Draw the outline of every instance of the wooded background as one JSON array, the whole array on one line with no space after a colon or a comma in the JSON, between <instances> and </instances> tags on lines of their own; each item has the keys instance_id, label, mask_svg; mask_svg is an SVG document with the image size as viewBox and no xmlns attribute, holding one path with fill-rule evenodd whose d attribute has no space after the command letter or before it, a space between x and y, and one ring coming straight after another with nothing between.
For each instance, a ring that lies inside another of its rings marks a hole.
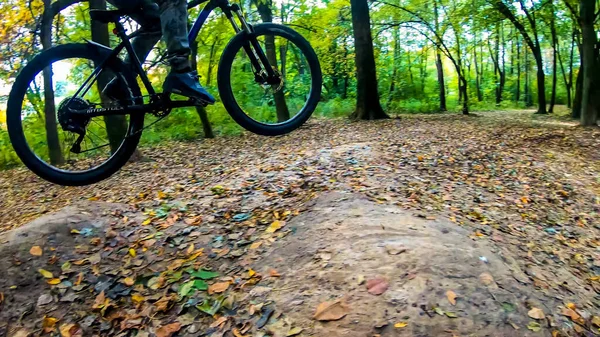
<instances>
[{"instance_id":1,"label":"wooded background","mask_svg":"<svg viewBox=\"0 0 600 337\"><path fill-rule=\"evenodd\" d=\"M596 0L520 0L515 2L490 0L378 0L370 2L363 0L243 0L241 4L250 22L278 22L293 27L306 37L316 50L322 64L324 79L322 102L315 115L323 117L349 116L356 119L378 119L401 113L429 113L449 111L468 114L472 111L535 108L538 114L565 112L585 126L597 125L600 102L598 30L598 6ZM0 167L11 167L19 163L10 145L6 130L4 110L9 88L22 67L42 50L55 45L91 39L114 47L117 41L109 32L110 26L89 21L89 8L107 9L106 0L3 0L0 7ZM166 140L185 140L241 133L221 105L206 109L183 109L144 133L143 144L150 145ZM223 49L234 33L230 25L217 9L192 47L203 85L216 95L216 68ZM159 84L167 73L156 58L166 49L161 42L147 63L152 81ZM190 23L196 18L201 7L191 3ZM57 127L49 119L46 128Z\"/></svg>"}]
</instances>

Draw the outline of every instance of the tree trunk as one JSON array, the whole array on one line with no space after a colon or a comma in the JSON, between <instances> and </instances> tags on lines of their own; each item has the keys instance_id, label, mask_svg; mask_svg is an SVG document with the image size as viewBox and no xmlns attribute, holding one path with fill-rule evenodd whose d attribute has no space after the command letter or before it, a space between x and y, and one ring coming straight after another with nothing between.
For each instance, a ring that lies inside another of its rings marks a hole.
<instances>
[{"instance_id":1,"label":"tree trunk","mask_svg":"<svg viewBox=\"0 0 600 337\"><path fill-rule=\"evenodd\" d=\"M580 21L582 33L583 78L582 89L582 106L580 122L582 126L588 126L597 125L598 111L597 111L599 99L595 96L595 84L594 76L597 72L597 57L595 48L597 40L594 27L595 15L595 10L596 0L580 0Z\"/></svg>"},{"instance_id":2,"label":"tree trunk","mask_svg":"<svg viewBox=\"0 0 600 337\"><path fill-rule=\"evenodd\" d=\"M127 134L127 121L125 116L113 115L115 116L103 116L107 134L111 150L113 153L117 151ZM92 41L110 47L110 38L107 24L95 21L91 21L91 29ZM97 88L100 93L103 90L115 74L104 71L98 76L97 83ZM105 10L106 8L106 0L90 0L89 3L90 9ZM102 101L105 105L109 103L109 98L102 96ZM136 158L140 155L137 154L131 158Z\"/></svg>"},{"instance_id":3,"label":"tree trunk","mask_svg":"<svg viewBox=\"0 0 600 337\"><path fill-rule=\"evenodd\" d=\"M530 66L529 55L525 50L525 82L524 86L525 96L525 103L526 107L530 107L533 106L533 99L531 91L530 74Z\"/></svg>"},{"instance_id":4,"label":"tree trunk","mask_svg":"<svg viewBox=\"0 0 600 337\"><path fill-rule=\"evenodd\" d=\"M519 42L519 38L517 35L516 40L517 59L517 63L516 86L515 92L514 94L515 102L520 102L521 98L521 47Z\"/></svg>"},{"instance_id":5,"label":"tree trunk","mask_svg":"<svg viewBox=\"0 0 600 337\"><path fill-rule=\"evenodd\" d=\"M577 119L581 118L582 107L583 87L583 78L584 68L582 62L577 75L576 81L576 85L575 94L573 99L572 118Z\"/></svg>"},{"instance_id":6,"label":"tree trunk","mask_svg":"<svg viewBox=\"0 0 600 337\"><path fill-rule=\"evenodd\" d=\"M536 64L537 72L537 76L538 102L538 110L535 114L547 114L546 107L545 82L545 75L543 67L543 61L542 57L541 50L538 44L534 51L534 56Z\"/></svg>"},{"instance_id":7,"label":"tree trunk","mask_svg":"<svg viewBox=\"0 0 600 337\"><path fill-rule=\"evenodd\" d=\"M210 139L215 137L207 112L205 107L200 106L196 106L196 111L201 121L203 129L204 138ZM192 52L191 59L191 64L193 70L198 68L197 62L198 50L199 44L198 46L198 41L193 41L190 47Z\"/></svg>"},{"instance_id":8,"label":"tree trunk","mask_svg":"<svg viewBox=\"0 0 600 337\"><path fill-rule=\"evenodd\" d=\"M483 101L483 95L481 87L480 74L480 66L478 61L477 50L477 35L475 35L473 52L474 56L474 63L476 75L476 89L478 101L481 102Z\"/></svg>"},{"instance_id":9,"label":"tree trunk","mask_svg":"<svg viewBox=\"0 0 600 337\"><path fill-rule=\"evenodd\" d=\"M373 120L375 119L390 118L383 110L380 103L378 91L378 85L376 73L376 67L373 48L373 42L371 32L369 10L367 0L350 0L351 5L352 19L355 43L355 54L357 73L357 104L356 109L351 117L354 119Z\"/></svg>"},{"instance_id":10,"label":"tree trunk","mask_svg":"<svg viewBox=\"0 0 600 337\"><path fill-rule=\"evenodd\" d=\"M44 118L45 122L46 138L48 146L50 164L54 165L58 165L64 162L58 132L57 118L56 114L55 95L53 85L53 71L52 67L48 67L43 70L44 94ZM52 48L52 28L53 16L51 10L51 0L44 0L44 11L42 21L40 38L44 50Z\"/></svg>"},{"instance_id":11,"label":"tree trunk","mask_svg":"<svg viewBox=\"0 0 600 337\"><path fill-rule=\"evenodd\" d=\"M553 53L553 64L552 85L550 103L548 110L548 113L553 113L554 106L556 101L557 79L558 57L557 55L558 51L557 52L558 46L558 39L556 29L555 18L553 14L551 17L550 27L552 43ZM552 6L553 12L554 13L554 6Z\"/></svg>"},{"instance_id":12,"label":"tree trunk","mask_svg":"<svg viewBox=\"0 0 600 337\"><path fill-rule=\"evenodd\" d=\"M440 109L441 112L446 112L447 110L446 97L446 90L445 85L443 65L440 52L439 53L439 49L436 53L436 64L438 81L439 87Z\"/></svg>"},{"instance_id":13,"label":"tree trunk","mask_svg":"<svg viewBox=\"0 0 600 337\"><path fill-rule=\"evenodd\" d=\"M399 33L399 27L395 27L393 33L393 54L392 69L392 73L390 81L390 86L387 104L385 105L389 108L395 96L396 92L396 84L398 68L398 60L400 52Z\"/></svg>"},{"instance_id":14,"label":"tree trunk","mask_svg":"<svg viewBox=\"0 0 600 337\"><path fill-rule=\"evenodd\" d=\"M290 113L284 96L285 89L283 88L273 94L277 113L278 122L287 122L290 118ZM265 47L268 60L271 66L278 67L277 56L277 51L275 43L275 36L271 35L267 35L265 38ZM256 0L255 3L262 21L266 23L273 21L273 16L271 8L271 1L260 1Z\"/></svg>"},{"instance_id":15,"label":"tree trunk","mask_svg":"<svg viewBox=\"0 0 600 337\"><path fill-rule=\"evenodd\" d=\"M444 72L440 49L438 45L436 45L436 63L438 82L439 87L440 107L440 112L447 112L446 95L446 90L445 85ZM439 32L439 16L437 0L434 0L434 6L435 26L436 32Z\"/></svg>"}]
</instances>

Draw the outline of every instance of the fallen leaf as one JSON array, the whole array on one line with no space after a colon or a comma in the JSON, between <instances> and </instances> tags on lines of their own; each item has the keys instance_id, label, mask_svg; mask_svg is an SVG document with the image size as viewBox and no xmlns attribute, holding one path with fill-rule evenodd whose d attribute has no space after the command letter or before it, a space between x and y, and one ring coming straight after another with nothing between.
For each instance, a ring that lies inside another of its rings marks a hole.
<instances>
[{"instance_id":1,"label":"fallen leaf","mask_svg":"<svg viewBox=\"0 0 600 337\"><path fill-rule=\"evenodd\" d=\"M542 310L538 308L533 308L528 312L528 316L535 319L540 320L545 318L545 314L544 314L543 310Z\"/></svg>"},{"instance_id":2,"label":"fallen leaf","mask_svg":"<svg viewBox=\"0 0 600 337\"><path fill-rule=\"evenodd\" d=\"M179 322L175 322L164 326L157 329L156 332L156 337L170 337L181 329L181 325Z\"/></svg>"},{"instance_id":3,"label":"fallen leaf","mask_svg":"<svg viewBox=\"0 0 600 337\"><path fill-rule=\"evenodd\" d=\"M303 330L302 328L297 327L290 329L290 330L286 335L286 337L289 337L299 335Z\"/></svg>"},{"instance_id":4,"label":"fallen leaf","mask_svg":"<svg viewBox=\"0 0 600 337\"><path fill-rule=\"evenodd\" d=\"M281 277L281 273L280 275L275 269L270 269L269 272L269 276L271 277L278 278L276 277Z\"/></svg>"},{"instance_id":5,"label":"fallen leaf","mask_svg":"<svg viewBox=\"0 0 600 337\"><path fill-rule=\"evenodd\" d=\"M448 290L446 293L448 301L453 305L456 305L456 299L457 295L451 290Z\"/></svg>"},{"instance_id":6,"label":"fallen leaf","mask_svg":"<svg viewBox=\"0 0 600 337\"><path fill-rule=\"evenodd\" d=\"M319 304L313 317L315 320L322 321L332 321L339 320L346 316L349 312L349 308L343 299L331 302L324 302Z\"/></svg>"},{"instance_id":7,"label":"fallen leaf","mask_svg":"<svg viewBox=\"0 0 600 337\"><path fill-rule=\"evenodd\" d=\"M393 325L395 326L393 327L398 328L403 328L409 325L408 324L407 322L399 322Z\"/></svg>"},{"instance_id":8,"label":"fallen leaf","mask_svg":"<svg viewBox=\"0 0 600 337\"><path fill-rule=\"evenodd\" d=\"M186 255L191 255L194 251L195 250L195 246L192 242L188 247L186 251Z\"/></svg>"},{"instance_id":9,"label":"fallen leaf","mask_svg":"<svg viewBox=\"0 0 600 337\"><path fill-rule=\"evenodd\" d=\"M77 324L62 324L59 329L61 336L64 337L81 336L82 334L81 330Z\"/></svg>"},{"instance_id":10,"label":"fallen leaf","mask_svg":"<svg viewBox=\"0 0 600 337\"><path fill-rule=\"evenodd\" d=\"M535 332L537 332L541 330L541 325L539 323L532 321L527 326L527 328Z\"/></svg>"},{"instance_id":11,"label":"fallen leaf","mask_svg":"<svg viewBox=\"0 0 600 337\"><path fill-rule=\"evenodd\" d=\"M221 283L216 283L210 286L209 285L208 292L211 295L215 293L222 293L226 291L229 288L230 284L229 282L219 282Z\"/></svg>"},{"instance_id":12,"label":"fallen leaf","mask_svg":"<svg viewBox=\"0 0 600 337\"><path fill-rule=\"evenodd\" d=\"M480 274L479 278L480 282L484 284L485 285L490 285L494 283L494 279L492 275L489 273L485 272L485 273Z\"/></svg>"},{"instance_id":13,"label":"fallen leaf","mask_svg":"<svg viewBox=\"0 0 600 337\"><path fill-rule=\"evenodd\" d=\"M253 243L252 243L249 248L249 249L253 250L257 249L262 245L262 241L257 241Z\"/></svg>"},{"instance_id":14,"label":"fallen leaf","mask_svg":"<svg viewBox=\"0 0 600 337\"><path fill-rule=\"evenodd\" d=\"M373 295L380 295L384 293L388 289L389 285L387 281L385 279L381 278L374 278L376 279L372 279L368 280L366 286L369 293Z\"/></svg>"},{"instance_id":15,"label":"fallen leaf","mask_svg":"<svg viewBox=\"0 0 600 337\"><path fill-rule=\"evenodd\" d=\"M135 303L141 303L145 301L145 298L141 295L137 293L131 296L132 301Z\"/></svg>"},{"instance_id":16,"label":"fallen leaf","mask_svg":"<svg viewBox=\"0 0 600 337\"><path fill-rule=\"evenodd\" d=\"M133 286L135 284L135 280L133 278L129 277L128 277L124 279L123 278L122 283L128 286Z\"/></svg>"},{"instance_id":17,"label":"fallen leaf","mask_svg":"<svg viewBox=\"0 0 600 337\"><path fill-rule=\"evenodd\" d=\"M445 312L445 315L450 318L456 318L458 317L455 313L451 312Z\"/></svg>"},{"instance_id":18,"label":"fallen leaf","mask_svg":"<svg viewBox=\"0 0 600 337\"><path fill-rule=\"evenodd\" d=\"M30 249L29 253L34 256L41 256L43 255L43 251L41 247L39 246L34 246Z\"/></svg>"},{"instance_id":19,"label":"fallen leaf","mask_svg":"<svg viewBox=\"0 0 600 337\"><path fill-rule=\"evenodd\" d=\"M222 327L222 325L226 323L228 319L226 316L222 316L210 325L210 328Z\"/></svg>"},{"instance_id":20,"label":"fallen leaf","mask_svg":"<svg viewBox=\"0 0 600 337\"><path fill-rule=\"evenodd\" d=\"M129 255L133 257L136 257L137 254L135 249L131 248L129 250Z\"/></svg>"},{"instance_id":21,"label":"fallen leaf","mask_svg":"<svg viewBox=\"0 0 600 337\"><path fill-rule=\"evenodd\" d=\"M285 222L277 220L273 222L266 230L267 233L274 233L278 230L282 228L285 224Z\"/></svg>"},{"instance_id":22,"label":"fallen leaf","mask_svg":"<svg viewBox=\"0 0 600 337\"><path fill-rule=\"evenodd\" d=\"M600 317L596 316L593 316L592 321L591 319L591 323L595 325L596 327L600 327Z\"/></svg>"},{"instance_id":23,"label":"fallen leaf","mask_svg":"<svg viewBox=\"0 0 600 337\"><path fill-rule=\"evenodd\" d=\"M12 333L11 337L27 337L31 336L31 333L26 329L23 328L18 330L13 334Z\"/></svg>"},{"instance_id":24,"label":"fallen leaf","mask_svg":"<svg viewBox=\"0 0 600 337\"><path fill-rule=\"evenodd\" d=\"M365 281L365 276L363 275L358 275L357 278L357 283L358 285L362 285Z\"/></svg>"},{"instance_id":25,"label":"fallen leaf","mask_svg":"<svg viewBox=\"0 0 600 337\"><path fill-rule=\"evenodd\" d=\"M256 275L256 271L254 271L254 270L250 268L248 272L249 277L252 277Z\"/></svg>"},{"instance_id":26,"label":"fallen leaf","mask_svg":"<svg viewBox=\"0 0 600 337\"><path fill-rule=\"evenodd\" d=\"M57 285L61 283L61 280L57 278L54 278L49 280L46 282L50 285Z\"/></svg>"},{"instance_id":27,"label":"fallen leaf","mask_svg":"<svg viewBox=\"0 0 600 337\"><path fill-rule=\"evenodd\" d=\"M46 333L49 333L55 330L56 323L59 321L57 318L45 316L43 319L42 324L43 331Z\"/></svg>"},{"instance_id":28,"label":"fallen leaf","mask_svg":"<svg viewBox=\"0 0 600 337\"><path fill-rule=\"evenodd\" d=\"M45 278L47 279L51 279L55 277L53 275L52 273L48 271L43 269L38 269L39 273Z\"/></svg>"},{"instance_id":29,"label":"fallen leaf","mask_svg":"<svg viewBox=\"0 0 600 337\"><path fill-rule=\"evenodd\" d=\"M574 310L566 308L563 308L561 312L562 315L569 317L574 321L578 320L581 316Z\"/></svg>"}]
</instances>

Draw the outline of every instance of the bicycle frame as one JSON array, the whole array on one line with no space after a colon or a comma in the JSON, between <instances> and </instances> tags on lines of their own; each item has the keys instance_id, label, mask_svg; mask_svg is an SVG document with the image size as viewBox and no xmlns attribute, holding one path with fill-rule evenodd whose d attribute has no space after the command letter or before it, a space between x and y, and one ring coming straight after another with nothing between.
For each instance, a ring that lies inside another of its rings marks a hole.
<instances>
[{"instance_id":1,"label":"bicycle frame","mask_svg":"<svg viewBox=\"0 0 600 337\"><path fill-rule=\"evenodd\" d=\"M128 36L122 23L116 21L114 33L123 41L116 48L112 49L100 44L91 41L87 42L111 51L110 55L100 64L96 66L95 70L78 90L73 97L83 96L87 93L109 60L117 57L125 48L131 60L134 72L139 75L151 99L150 104L137 105L124 108L92 108L85 110L70 110L71 113L83 115L89 118L94 117L112 115L121 115L135 113L143 113L147 111L165 107L151 83L130 41L141 33L137 31ZM190 45L195 41L209 16L216 8L220 8L231 24L236 33L253 34L252 26L247 23L238 4L230 4L228 0L202 0L194 2L194 6L209 2L201 11L189 32L188 37ZM247 44L244 49L250 60L253 67L256 71L255 75L259 78L260 74L264 71L269 79L277 76L256 38L250 40L254 50ZM188 107L194 105L187 101L171 101L168 108ZM241 24L241 28L235 20L234 13Z\"/></svg>"}]
</instances>

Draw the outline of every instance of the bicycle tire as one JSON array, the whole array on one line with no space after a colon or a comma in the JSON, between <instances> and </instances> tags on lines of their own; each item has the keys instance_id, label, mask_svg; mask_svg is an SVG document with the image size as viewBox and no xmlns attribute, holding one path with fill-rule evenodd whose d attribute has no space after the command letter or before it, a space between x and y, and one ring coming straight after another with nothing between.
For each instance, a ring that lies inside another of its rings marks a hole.
<instances>
[{"instance_id":1,"label":"bicycle tire","mask_svg":"<svg viewBox=\"0 0 600 337\"><path fill-rule=\"evenodd\" d=\"M256 134L266 136L278 136L290 133L303 125L313 114L321 98L322 82L322 73L319 61L315 51L307 40L296 31L284 25L269 23L254 25L254 35L259 36L274 33L292 42L299 48L306 58L311 71L312 81L309 98L301 111L288 121L275 124L267 124L256 121L247 115L236 101L231 84L231 72L235 57L238 53L249 40L251 36L245 32L238 33L228 44L224 50L220 62L218 72L218 86L221 99L223 104L230 115L238 124L247 130Z\"/></svg>"},{"instance_id":2,"label":"bicycle tire","mask_svg":"<svg viewBox=\"0 0 600 337\"><path fill-rule=\"evenodd\" d=\"M46 67L58 61L70 58L77 58L88 59L100 64L110 56L111 50L89 43L87 44L68 44L55 47L47 50L35 57L30 63L26 65L17 77L10 93L7 108L7 126L10 139L15 151L25 166L42 178L53 183L66 186L81 186L93 184L106 179L113 175L123 167L134 153L139 143L144 123L144 114L131 115L128 130L128 137L124 138L120 146L107 161L98 166L86 171L74 172L65 171L51 166L38 157L29 146L25 136L21 119L22 108L27 89L36 76ZM134 96L141 97L141 91L133 73L119 58L115 57L107 61L106 67L120 72L125 78Z\"/></svg>"}]
</instances>

